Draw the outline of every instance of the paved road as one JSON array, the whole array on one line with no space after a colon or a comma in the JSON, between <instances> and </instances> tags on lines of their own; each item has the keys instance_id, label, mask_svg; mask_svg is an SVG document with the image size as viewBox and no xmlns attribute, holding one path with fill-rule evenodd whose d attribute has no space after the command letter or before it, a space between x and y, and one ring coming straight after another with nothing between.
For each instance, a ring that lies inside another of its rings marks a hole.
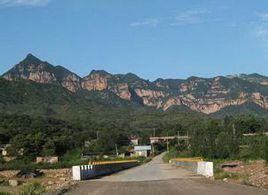
<instances>
[{"instance_id":1,"label":"paved road","mask_svg":"<svg viewBox=\"0 0 268 195\"><path fill-rule=\"evenodd\" d=\"M92 180L79 183L70 193L76 195L148 195L200 195L216 195L253 195L257 194L264 195L268 195L268 191L246 186L230 184L222 182L213 181L194 174L186 170L169 165L162 162L162 154L156 157L150 162L144 165L123 171L119 173L104 177L100 179Z\"/></svg>"}]
</instances>

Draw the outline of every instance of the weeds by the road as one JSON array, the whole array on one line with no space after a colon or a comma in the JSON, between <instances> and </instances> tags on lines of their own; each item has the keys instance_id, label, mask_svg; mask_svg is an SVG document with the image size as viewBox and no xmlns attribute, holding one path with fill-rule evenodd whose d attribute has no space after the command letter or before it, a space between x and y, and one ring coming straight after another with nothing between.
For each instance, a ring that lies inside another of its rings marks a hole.
<instances>
[{"instance_id":1,"label":"weeds by the road","mask_svg":"<svg viewBox=\"0 0 268 195\"><path fill-rule=\"evenodd\" d=\"M191 156L190 155L190 154L186 152L181 152L173 148L168 152L164 154L166 155L163 156L163 160L165 163L169 162L170 159L182 157L193 157Z\"/></svg>"},{"instance_id":2,"label":"weeds by the road","mask_svg":"<svg viewBox=\"0 0 268 195\"><path fill-rule=\"evenodd\" d=\"M230 161L220 161L222 162L217 161L214 165L214 178L220 180L227 181L232 183L236 183L253 186L267 188L267 167L264 161L262 160L253 160L241 161L237 160L233 161L229 160ZM231 167L226 167L222 168L221 164L225 164L226 163L232 163L236 165L237 166Z\"/></svg>"},{"instance_id":3,"label":"weeds by the road","mask_svg":"<svg viewBox=\"0 0 268 195\"><path fill-rule=\"evenodd\" d=\"M218 180L230 179L237 180L242 179L240 178L245 178L245 175L241 174L235 173L226 172L222 170L216 170L214 173L214 178Z\"/></svg>"},{"instance_id":4,"label":"weeds by the road","mask_svg":"<svg viewBox=\"0 0 268 195\"><path fill-rule=\"evenodd\" d=\"M13 194L26 195L40 195L47 191L46 190L45 186L44 186L37 182L33 182L35 183L30 183L24 186L23 187L21 191L17 193L4 192L0 192L0 195L9 195Z\"/></svg>"},{"instance_id":5,"label":"weeds by the road","mask_svg":"<svg viewBox=\"0 0 268 195\"><path fill-rule=\"evenodd\" d=\"M239 183L245 185L253 186L249 179L249 176L247 174L235 173L227 172L223 170L216 170L214 173L214 178L217 180L228 181L236 183Z\"/></svg>"},{"instance_id":6,"label":"weeds by the road","mask_svg":"<svg viewBox=\"0 0 268 195\"><path fill-rule=\"evenodd\" d=\"M21 193L20 191L20 195L39 195L43 194L46 190L46 188L42 185L39 183L35 182L33 183L32 183L25 185L22 191Z\"/></svg>"},{"instance_id":7,"label":"weeds by the road","mask_svg":"<svg viewBox=\"0 0 268 195\"><path fill-rule=\"evenodd\" d=\"M6 192L0 192L0 195L12 195L10 193Z\"/></svg>"}]
</instances>

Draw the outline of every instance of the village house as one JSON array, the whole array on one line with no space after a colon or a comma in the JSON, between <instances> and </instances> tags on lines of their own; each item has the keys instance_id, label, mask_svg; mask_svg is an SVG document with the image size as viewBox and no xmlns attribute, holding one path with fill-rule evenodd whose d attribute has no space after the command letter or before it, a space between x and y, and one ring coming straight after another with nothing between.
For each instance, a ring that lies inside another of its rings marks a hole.
<instances>
[{"instance_id":1,"label":"village house","mask_svg":"<svg viewBox=\"0 0 268 195\"><path fill-rule=\"evenodd\" d=\"M139 142L140 138L136 136L133 135L129 137L131 144L135 146L139 145Z\"/></svg>"},{"instance_id":2,"label":"village house","mask_svg":"<svg viewBox=\"0 0 268 195\"><path fill-rule=\"evenodd\" d=\"M148 157L151 153L152 148L151 145L147 145L143 146L134 146L134 154L132 155L136 156L139 156Z\"/></svg>"}]
</instances>

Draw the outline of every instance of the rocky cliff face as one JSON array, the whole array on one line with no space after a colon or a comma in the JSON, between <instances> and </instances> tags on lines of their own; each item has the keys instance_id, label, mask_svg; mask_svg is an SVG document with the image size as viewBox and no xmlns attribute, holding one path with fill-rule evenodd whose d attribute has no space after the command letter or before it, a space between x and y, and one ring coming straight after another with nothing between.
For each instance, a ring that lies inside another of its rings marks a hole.
<instances>
[{"instance_id":1,"label":"rocky cliff face","mask_svg":"<svg viewBox=\"0 0 268 195\"><path fill-rule=\"evenodd\" d=\"M40 83L46 84L50 84L57 83L61 85L65 88L72 92L75 92L81 88L80 79L81 81L80 77L68 70L63 67L59 66L54 66L48 63L49 62L42 61L31 54L28 54L25 59L18 64L16 65L10 70L3 75L3 78L10 81L14 81L22 79L23 80L28 80Z\"/></svg>"},{"instance_id":2,"label":"rocky cliff face","mask_svg":"<svg viewBox=\"0 0 268 195\"><path fill-rule=\"evenodd\" d=\"M57 80L53 72L51 72L52 66L46 62L43 62L32 55L28 54L26 58L21 62L2 76L9 81L21 79L29 80L41 83L51 83Z\"/></svg>"},{"instance_id":3,"label":"rocky cliff face","mask_svg":"<svg viewBox=\"0 0 268 195\"><path fill-rule=\"evenodd\" d=\"M74 74L70 74L68 75L62 79L61 84L62 86L72 92L75 92L81 89L80 78L81 77L79 77Z\"/></svg>"},{"instance_id":4,"label":"rocky cliff face","mask_svg":"<svg viewBox=\"0 0 268 195\"><path fill-rule=\"evenodd\" d=\"M208 114L216 112L228 106L236 106L244 104L248 102L252 102L258 105L264 109L268 109L268 77L256 74L246 75L244 74L225 77L221 76L213 78L207 78L191 77L187 79L158 79L152 82L142 79L135 75L130 73L123 75L113 75L104 71L93 70L88 76L81 78L75 74L61 66L54 66L46 62L42 61L30 54L25 59L2 76L7 80L14 81L21 79L46 84L60 84L61 86L74 93L80 90L95 91L109 91L115 94L125 100L138 102L142 104L160 109L167 110L173 106L178 106L183 105L188 107L193 110Z\"/></svg>"},{"instance_id":5,"label":"rocky cliff face","mask_svg":"<svg viewBox=\"0 0 268 195\"><path fill-rule=\"evenodd\" d=\"M127 83L119 83L113 87L109 87L109 91L110 90L120 97L121 98L127 100L131 100L132 95L130 91L129 86Z\"/></svg>"},{"instance_id":6,"label":"rocky cliff face","mask_svg":"<svg viewBox=\"0 0 268 195\"><path fill-rule=\"evenodd\" d=\"M107 74L103 74L97 71L92 71L88 76L84 77L81 83L82 84L82 88L88 90L104 90L108 89L108 81L109 75Z\"/></svg>"}]
</instances>

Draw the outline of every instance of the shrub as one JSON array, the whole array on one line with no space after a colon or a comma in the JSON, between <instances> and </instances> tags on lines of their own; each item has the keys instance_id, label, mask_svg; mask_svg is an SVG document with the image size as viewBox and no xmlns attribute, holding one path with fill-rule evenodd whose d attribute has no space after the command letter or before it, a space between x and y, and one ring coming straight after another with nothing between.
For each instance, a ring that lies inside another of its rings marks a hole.
<instances>
[{"instance_id":1,"label":"shrub","mask_svg":"<svg viewBox=\"0 0 268 195\"><path fill-rule=\"evenodd\" d=\"M0 192L0 195L12 195L10 193L6 192Z\"/></svg>"},{"instance_id":2,"label":"shrub","mask_svg":"<svg viewBox=\"0 0 268 195\"><path fill-rule=\"evenodd\" d=\"M184 151L181 152L179 151L175 148L171 148L171 150L169 152L165 153L164 157L163 155L163 160L164 162L168 162L169 160L173 158L185 157L189 157L192 156L188 153L190 152Z\"/></svg>"},{"instance_id":3,"label":"shrub","mask_svg":"<svg viewBox=\"0 0 268 195\"><path fill-rule=\"evenodd\" d=\"M43 194L46 190L44 186L43 187L40 183L34 182L35 183L31 183L25 186L24 187L22 191L21 193L20 191L20 195L39 195Z\"/></svg>"},{"instance_id":4,"label":"shrub","mask_svg":"<svg viewBox=\"0 0 268 195\"><path fill-rule=\"evenodd\" d=\"M245 177L244 175L236 173L226 172L222 170L217 170L216 172L215 170L214 177L214 178L218 180L222 180L226 178L229 179L238 180Z\"/></svg>"}]
</instances>

